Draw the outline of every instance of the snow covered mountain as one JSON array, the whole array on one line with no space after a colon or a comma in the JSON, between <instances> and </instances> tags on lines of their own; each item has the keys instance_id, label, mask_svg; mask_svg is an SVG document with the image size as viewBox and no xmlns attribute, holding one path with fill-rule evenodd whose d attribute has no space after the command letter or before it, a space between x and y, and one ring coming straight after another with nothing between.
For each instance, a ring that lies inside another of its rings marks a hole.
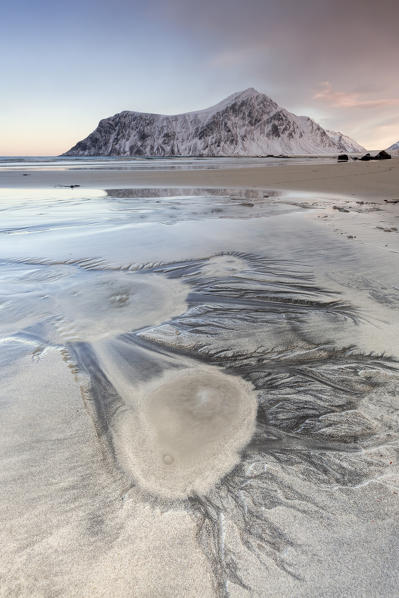
<instances>
[{"instance_id":1,"label":"snow covered mountain","mask_svg":"<svg viewBox=\"0 0 399 598\"><path fill-rule=\"evenodd\" d=\"M209 109L175 115L165 115L125 111L100 121L98 127L85 139L79 142L67 152L64 156L93 156L97 155L140 156L251 156L273 154L316 154L346 152L360 152L364 150L360 145L340 133L325 130L310 118L293 114L281 107L266 95L250 88L241 92L235 93Z\"/></svg>"},{"instance_id":2,"label":"snow covered mountain","mask_svg":"<svg viewBox=\"0 0 399 598\"><path fill-rule=\"evenodd\" d=\"M399 153L399 141L393 144L389 147L388 147L386 151L390 152Z\"/></svg>"}]
</instances>

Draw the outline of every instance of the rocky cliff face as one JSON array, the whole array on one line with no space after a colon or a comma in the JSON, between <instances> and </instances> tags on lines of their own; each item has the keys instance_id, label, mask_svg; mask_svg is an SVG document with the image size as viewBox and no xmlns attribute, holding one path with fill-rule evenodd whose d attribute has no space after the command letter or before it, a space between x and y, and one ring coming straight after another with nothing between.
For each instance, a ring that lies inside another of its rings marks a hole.
<instances>
[{"instance_id":1,"label":"rocky cliff face","mask_svg":"<svg viewBox=\"0 0 399 598\"><path fill-rule=\"evenodd\" d=\"M85 139L79 142L63 155L74 156L116 155L123 156L250 156L285 153L296 154L311 154L364 151L362 147L341 133L325 130L312 119L302 116L297 116L281 107L269 97L251 88L244 91L233 94L215 106L204 110L177 115L164 115L125 111L100 121L98 127Z\"/></svg>"}]
</instances>

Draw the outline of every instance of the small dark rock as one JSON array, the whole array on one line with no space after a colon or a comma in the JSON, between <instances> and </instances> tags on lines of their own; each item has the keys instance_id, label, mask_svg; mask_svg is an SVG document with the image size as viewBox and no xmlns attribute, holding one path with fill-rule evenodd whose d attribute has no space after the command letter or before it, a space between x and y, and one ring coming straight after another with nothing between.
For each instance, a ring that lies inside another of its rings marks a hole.
<instances>
[{"instance_id":1,"label":"small dark rock","mask_svg":"<svg viewBox=\"0 0 399 598\"><path fill-rule=\"evenodd\" d=\"M370 153L367 153L359 159L362 161L368 161L372 160L372 157Z\"/></svg>"},{"instance_id":2,"label":"small dark rock","mask_svg":"<svg viewBox=\"0 0 399 598\"><path fill-rule=\"evenodd\" d=\"M398 232L398 228L396 227L390 227L376 226L376 229L383 230L381 231L388 232Z\"/></svg>"},{"instance_id":3,"label":"small dark rock","mask_svg":"<svg viewBox=\"0 0 399 598\"><path fill-rule=\"evenodd\" d=\"M339 155L338 156L338 162L346 162L350 159L349 158L347 154L341 154Z\"/></svg>"},{"instance_id":4,"label":"small dark rock","mask_svg":"<svg viewBox=\"0 0 399 598\"><path fill-rule=\"evenodd\" d=\"M380 160L391 159L391 155L387 152L384 150L382 150L375 156L374 157L375 160Z\"/></svg>"},{"instance_id":5,"label":"small dark rock","mask_svg":"<svg viewBox=\"0 0 399 598\"><path fill-rule=\"evenodd\" d=\"M59 188L71 188L71 189L80 187L80 185L78 184L72 184L70 185L57 185L54 187Z\"/></svg>"}]
</instances>

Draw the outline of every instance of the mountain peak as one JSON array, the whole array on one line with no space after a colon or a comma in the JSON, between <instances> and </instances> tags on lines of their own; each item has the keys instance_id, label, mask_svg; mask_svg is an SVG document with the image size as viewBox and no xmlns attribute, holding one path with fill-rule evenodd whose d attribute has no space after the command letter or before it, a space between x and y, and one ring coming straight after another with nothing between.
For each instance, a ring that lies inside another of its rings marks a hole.
<instances>
[{"instance_id":1,"label":"mountain peak","mask_svg":"<svg viewBox=\"0 0 399 598\"><path fill-rule=\"evenodd\" d=\"M261 96L265 94L258 92L255 88L252 87L236 92L230 95L222 101L226 102L228 101L232 102L238 99L240 99L244 100L253 97Z\"/></svg>"},{"instance_id":2,"label":"mountain peak","mask_svg":"<svg viewBox=\"0 0 399 598\"><path fill-rule=\"evenodd\" d=\"M235 92L231 94L216 104L211 107L189 113L190 114L212 114L216 112L220 111L234 103L238 100L243 101L253 97L264 96L254 88L248 88L241 91Z\"/></svg>"},{"instance_id":3,"label":"mountain peak","mask_svg":"<svg viewBox=\"0 0 399 598\"><path fill-rule=\"evenodd\" d=\"M260 95L264 95L252 87L250 87L238 92L236 92L237 97L238 96L243 97L250 97Z\"/></svg>"},{"instance_id":4,"label":"mountain peak","mask_svg":"<svg viewBox=\"0 0 399 598\"><path fill-rule=\"evenodd\" d=\"M188 114L200 114L209 116L221 111L238 101L241 102L253 98L263 98L269 102L272 110L276 110L278 107L278 105L266 95L262 93L251 87L241 91L235 92L225 98L216 104L208 108L190 113Z\"/></svg>"}]
</instances>

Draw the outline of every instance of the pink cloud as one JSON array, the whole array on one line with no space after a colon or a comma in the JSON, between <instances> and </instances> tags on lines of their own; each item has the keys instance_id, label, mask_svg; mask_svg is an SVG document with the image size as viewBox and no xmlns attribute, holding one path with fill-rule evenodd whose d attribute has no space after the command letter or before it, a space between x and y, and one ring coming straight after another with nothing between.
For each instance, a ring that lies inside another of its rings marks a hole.
<instances>
[{"instance_id":1,"label":"pink cloud","mask_svg":"<svg viewBox=\"0 0 399 598\"><path fill-rule=\"evenodd\" d=\"M320 88L313 96L313 99L321 101L332 107L352 108L363 107L395 106L399 104L399 98L386 98L371 100L366 100L361 98L360 94L354 93L348 93L334 90L330 82L326 81L321 83Z\"/></svg>"}]
</instances>

